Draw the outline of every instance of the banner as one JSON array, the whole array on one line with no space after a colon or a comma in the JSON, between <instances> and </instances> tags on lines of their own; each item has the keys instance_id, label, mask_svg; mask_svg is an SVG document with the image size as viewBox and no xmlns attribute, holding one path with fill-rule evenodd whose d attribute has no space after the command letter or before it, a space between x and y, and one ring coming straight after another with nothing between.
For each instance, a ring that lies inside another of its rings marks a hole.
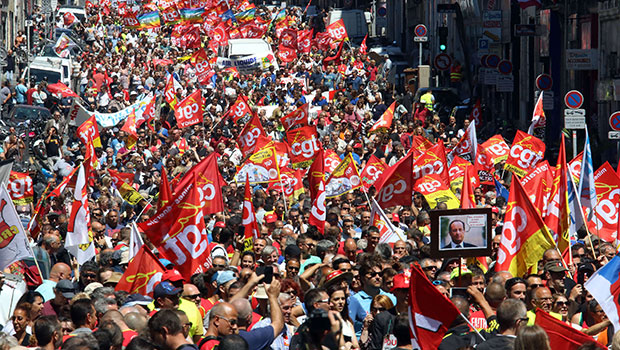
<instances>
[{"instance_id":1,"label":"banner","mask_svg":"<svg viewBox=\"0 0 620 350\"><path fill-rule=\"evenodd\" d=\"M246 124L253 115L253 113L250 107L248 102L247 97L243 96L244 95L239 95L236 101L230 108L227 113L227 115L232 116L234 124L239 124L240 123Z\"/></svg>"},{"instance_id":2,"label":"banner","mask_svg":"<svg viewBox=\"0 0 620 350\"><path fill-rule=\"evenodd\" d=\"M409 206L412 204L413 181L412 175L413 159L411 152L391 167L387 168L374 184L377 191L375 198L377 202L382 208L386 208L398 205Z\"/></svg>"},{"instance_id":3,"label":"banner","mask_svg":"<svg viewBox=\"0 0 620 350\"><path fill-rule=\"evenodd\" d=\"M388 166L385 162L378 158L373 154L368 160L361 174L361 180L364 187L367 191L374 184L379 177L385 170Z\"/></svg>"},{"instance_id":4,"label":"banner","mask_svg":"<svg viewBox=\"0 0 620 350\"><path fill-rule=\"evenodd\" d=\"M520 177L522 177L526 175L535 168L539 161L540 161L544 158L545 148L545 144L539 139L531 135L529 135L519 130L518 129L512 145L510 149L508 158L505 165L505 170L512 171Z\"/></svg>"},{"instance_id":5,"label":"banner","mask_svg":"<svg viewBox=\"0 0 620 350\"><path fill-rule=\"evenodd\" d=\"M333 198L352 191L362 186L361 181L355 162L352 157L351 153L348 153L332 173L326 182L325 189L325 194L326 198Z\"/></svg>"},{"instance_id":6,"label":"banner","mask_svg":"<svg viewBox=\"0 0 620 350\"><path fill-rule=\"evenodd\" d=\"M13 263L20 260L33 256L29 246L27 238L21 220L18 215L13 204L10 196L7 190L4 186L0 186L0 269L3 270Z\"/></svg>"},{"instance_id":7,"label":"banner","mask_svg":"<svg viewBox=\"0 0 620 350\"><path fill-rule=\"evenodd\" d=\"M98 113L100 112L89 113L90 115L95 117L97 124L105 128L110 128L116 126L120 122L124 120L135 110L136 119L140 119L146 108L146 105L150 102L150 98L146 98L139 101L120 111L113 113Z\"/></svg>"},{"instance_id":8,"label":"banner","mask_svg":"<svg viewBox=\"0 0 620 350\"><path fill-rule=\"evenodd\" d=\"M267 189L270 190L276 190L279 194L283 192L289 203L295 203L299 197L300 194L304 193L303 180L303 172L299 169L294 170L290 168L286 167L287 168L280 168L280 182L270 182Z\"/></svg>"},{"instance_id":9,"label":"banner","mask_svg":"<svg viewBox=\"0 0 620 350\"><path fill-rule=\"evenodd\" d=\"M490 156L494 164L501 163L499 162L507 160L510 150L510 148L505 141L501 135L498 134L493 136L483 143L482 145Z\"/></svg>"},{"instance_id":10,"label":"banner","mask_svg":"<svg viewBox=\"0 0 620 350\"><path fill-rule=\"evenodd\" d=\"M287 142L291 150L291 162L293 168L300 168L309 166L316 155L320 147L320 143L317 136L316 126L305 126L297 129L286 131Z\"/></svg>"},{"instance_id":11,"label":"banner","mask_svg":"<svg viewBox=\"0 0 620 350\"><path fill-rule=\"evenodd\" d=\"M311 202L315 201L318 195L319 191L319 187L322 186L323 188L320 192L324 192L324 182L326 178L325 171L325 163L324 158L325 150L322 148L320 148L308 170L307 174L310 193Z\"/></svg>"},{"instance_id":12,"label":"banner","mask_svg":"<svg viewBox=\"0 0 620 350\"><path fill-rule=\"evenodd\" d=\"M180 181L176 185L173 192L175 195L183 192L186 187L191 185L194 180L198 187L198 191L200 196L200 205L202 206L204 215L209 215L224 211L223 201L221 188L227 184L223 179L218 167L217 160L218 154L213 152L196 165L190 169Z\"/></svg>"},{"instance_id":13,"label":"banner","mask_svg":"<svg viewBox=\"0 0 620 350\"><path fill-rule=\"evenodd\" d=\"M236 174L234 178L235 182L240 183L247 180L251 184L279 182L280 178L280 173L276 157L275 147L270 147L259 150L250 156L241 167Z\"/></svg>"},{"instance_id":14,"label":"banner","mask_svg":"<svg viewBox=\"0 0 620 350\"><path fill-rule=\"evenodd\" d=\"M28 173L23 173L12 171L11 170L9 178L9 182L7 185L7 190L9 190L10 194L12 200L15 205L26 205L32 203L34 194L32 177L30 177Z\"/></svg>"},{"instance_id":15,"label":"banner","mask_svg":"<svg viewBox=\"0 0 620 350\"><path fill-rule=\"evenodd\" d=\"M324 234L324 228L327 210L325 204L325 190L324 181L322 178L319 180L319 184L316 198L312 201L312 205L308 221L309 224L316 226L319 231Z\"/></svg>"},{"instance_id":16,"label":"banner","mask_svg":"<svg viewBox=\"0 0 620 350\"><path fill-rule=\"evenodd\" d=\"M246 177L245 186L242 217L242 224L244 227L244 251L251 251L253 247L254 240L258 238L259 234L258 224L255 216L255 212L252 201L252 189L249 183L249 178Z\"/></svg>"},{"instance_id":17,"label":"banner","mask_svg":"<svg viewBox=\"0 0 620 350\"><path fill-rule=\"evenodd\" d=\"M416 159L413 165L413 182L429 174L437 174L441 176L443 182L447 184L450 182L449 177L445 152L445 148L443 142L440 141L421 156ZM409 153L413 155L413 152Z\"/></svg>"},{"instance_id":18,"label":"banner","mask_svg":"<svg viewBox=\"0 0 620 350\"><path fill-rule=\"evenodd\" d=\"M305 126L309 125L308 119L309 115L309 103L305 103L294 111L281 118L281 122L285 130L287 131L293 127L298 126Z\"/></svg>"},{"instance_id":19,"label":"banner","mask_svg":"<svg viewBox=\"0 0 620 350\"><path fill-rule=\"evenodd\" d=\"M325 151L324 149L324 166L325 178L328 178L330 174L334 171L339 164L340 164L341 160L340 158L334 150L330 149L326 149Z\"/></svg>"},{"instance_id":20,"label":"banner","mask_svg":"<svg viewBox=\"0 0 620 350\"><path fill-rule=\"evenodd\" d=\"M114 289L117 291L126 291L132 294L139 294L152 297L155 286L159 283L166 269L149 249L144 244L138 251L134 258L129 263L119 282Z\"/></svg>"},{"instance_id":21,"label":"banner","mask_svg":"<svg viewBox=\"0 0 620 350\"><path fill-rule=\"evenodd\" d=\"M216 64L220 69L229 68L237 68L240 73L245 74L251 73L258 69L261 70L267 70L270 66L274 65L275 58L271 53L266 56L258 55L245 56L237 59L235 58L217 57Z\"/></svg>"},{"instance_id":22,"label":"banner","mask_svg":"<svg viewBox=\"0 0 620 350\"><path fill-rule=\"evenodd\" d=\"M546 160L539 163L535 169L525 176L523 178L521 182L524 189L537 211L542 216L547 206L551 195L554 176L547 161Z\"/></svg>"},{"instance_id":23,"label":"banner","mask_svg":"<svg viewBox=\"0 0 620 350\"><path fill-rule=\"evenodd\" d=\"M476 158L477 150L477 136L476 132L475 121L472 121L461 138L460 140L448 156L448 159L451 159L455 156L459 156L468 161L474 163Z\"/></svg>"},{"instance_id":24,"label":"banner","mask_svg":"<svg viewBox=\"0 0 620 350\"><path fill-rule=\"evenodd\" d=\"M388 132L391 127L395 109L396 105L396 101L394 101L375 123L367 133L382 132Z\"/></svg>"},{"instance_id":25,"label":"banner","mask_svg":"<svg viewBox=\"0 0 620 350\"><path fill-rule=\"evenodd\" d=\"M588 222L588 229L607 242L613 242L617 239L618 211L618 202L620 202L620 179L609 163L605 162L599 169L594 172L594 177L597 195L597 204L595 208L592 220Z\"/></svg>"},{"instance_id":26,"label":"banner","mask_svg":"<svg viewBox=\"0 0 620 350\"><path fill-rule=\"evenodd\" d=\"M472 166L472 164L466 160L456 155L450 166L448 171L450 183L451 190L455 193L462 190L463 181L465 173L466 166Z\"/></svg>"}]
</instances>

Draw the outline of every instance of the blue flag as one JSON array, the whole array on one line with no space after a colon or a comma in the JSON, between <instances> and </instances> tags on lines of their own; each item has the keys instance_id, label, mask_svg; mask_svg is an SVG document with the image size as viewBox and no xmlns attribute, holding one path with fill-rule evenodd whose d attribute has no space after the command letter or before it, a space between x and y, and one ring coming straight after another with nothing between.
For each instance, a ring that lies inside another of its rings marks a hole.
<instances>
[{"instance_id":1,"label":"blue flag","mask_svg":"<svg viewBox=\"0 0 620 350\"><path fill-rule=\"evenodd\" d=\"M581 170L579 178L578 191L582 207L584 207L588 213L588 220L592 220L592 215L597 204L597 200L594 177L593 176L593 172L592 157L587 126L586 129L586 138L583 152L583 156L581 166Z\"/></svg>"},{"instance_id":2,"label":"blue flag","mask_svg":"<svg viewBox=\"0 0 620 350\"><path fill-rule=\"evenodd\" d=\"M498 180L494 178L494 180L496 191L496 195L499 196L503 197L506 201L507 203L509 196L509 192Z\"/></svg>"}]
</instances>

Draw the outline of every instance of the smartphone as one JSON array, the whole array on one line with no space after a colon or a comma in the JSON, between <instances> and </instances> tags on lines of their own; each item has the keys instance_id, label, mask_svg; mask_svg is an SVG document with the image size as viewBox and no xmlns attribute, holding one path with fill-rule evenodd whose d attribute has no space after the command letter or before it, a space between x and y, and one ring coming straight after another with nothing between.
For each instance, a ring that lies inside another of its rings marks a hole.
<instances>
[{"instance_id":1,"label":"smartphone","mask_svg":"<svg viewBox=\"0 0 620 350\"><path fill-rule=\"evenodd\" d=\"M271 266L261 266L256 269L256 274L258 275L262 275L266 276L260 281L268 284L272 283L273 276L273 267Z\"/></svg>"},{"instance_id":2,"label":"smartphone","mask_svg":"<svg viewBox=\"0 0 620 350\"><path fill-rule=\"evenodd\" d=\"M465 298L469 298L469 293L467 292L467 288L461 287L454 287L450 289L450 295L451 299L453 296L461 296Z\"/></svg>"}]
</instances>

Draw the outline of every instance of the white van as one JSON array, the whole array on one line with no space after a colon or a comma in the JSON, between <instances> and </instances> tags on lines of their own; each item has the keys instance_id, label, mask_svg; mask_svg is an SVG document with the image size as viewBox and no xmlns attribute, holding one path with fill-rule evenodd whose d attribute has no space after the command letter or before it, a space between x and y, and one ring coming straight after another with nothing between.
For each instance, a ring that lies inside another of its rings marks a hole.
<instances>
[{"instance_id":1,"label":"white van","mask_svg":"<svg viewBox=\"0 0 620 350\"><path fill-rule=\"evenodd\" d=\"M365 11L359 10L346 10L334 9L329 12L328 17L328 25L338 21L338 20L342 19L345 27L347 31L347 34L350 39L359 39L360 41L365 37L368 32L368 26L364 12Z\"/></svg>"},{"instance_id":2,"label":"white van","mask_svg":"<svg viewBox=\"0 0 620 350\"><path fill-rule=\"evenodd\" d=\"M24 71L22 78L27 79L29 72L30 74L30 80L37 83L45 80L50 84L61 82L69 87L73 88L71 82L72 67L71 60L67 59L40 56L35 58L32 62Z\"/></svg>"},{"instance_id":3,"label":"white van","mask_svg":"<svg viewBox=\"0 0 620 350\"><path fill-rule=\"evenodd\" d=\"M222 69L232 67L236 67L241 74L248 74L258 69L267 70L271 65L277 70L279 69L275 55L269 43L262 39L230 39L227 46L220 47L218 51L217 66Z\"/></svg>"},{"instance_id":4,"label":"white van","mask_svg":"<svg viewBox=\"0 0 620 350\"><path fill-rule=\"evenodd\" d=\"M58 16L63 17L65 13L69 12L73 14L81 23L85 23L86 16L86 12L84 8L84 7L79 6L67 5L63 5L58 9L57 14Z\"/></svg>"}]
</instances>

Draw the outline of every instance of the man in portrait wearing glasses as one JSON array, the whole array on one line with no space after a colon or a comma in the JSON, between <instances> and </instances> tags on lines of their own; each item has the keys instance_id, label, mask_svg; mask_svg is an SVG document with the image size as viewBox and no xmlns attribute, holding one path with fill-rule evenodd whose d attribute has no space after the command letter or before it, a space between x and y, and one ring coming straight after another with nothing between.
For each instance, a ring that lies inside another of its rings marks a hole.
<instances>
[{"instance_id":1,"label":"man in portrait wearing glasses","mask_svg":"<svg viewBox=\"0 0 620 350\"><path fill-rule=\"evenodd\" d=\"M382 282L382 270L380 260L372 259L363 263L360 268L360 274L362 286L363 289L351 297L349 301L349 314L354 323L355 332L358 337L361 335L361 331L364 319L370 311L371 304L372 300L376 295L381 294L388 296L394 305L398 304L394 294L384 292L381 288Z\"/></svg>"},{"instance_id":2,"label":"man in portrait wearing glasses","mask_svg":"<svg viewBox=\"0 0 620 350\"><path fill-rule=\"evenodd\" d=\"M224 337L231 334L238 334L237 321L237 312L233 305L226 302L220 302L212 307L209 314L209 326L206 332L206 336L198 344L200 350L212 350L215 346L219 345L220 337Z\"/></svg>"},{"instance_id":3,"label":"man in portrait wearing glasses","mask_svg":"<svg viewBox=\"0 0 620 350\"><path fill-rule=\"evenodd\" d=\"M448 226L448 232L450 236L451 240L448 244L442 246L442 249L450 249L471 248L476 246L470 243L464 242L465 234L466 233L465 228L465 223L461 220L456 219L450 222Z\"/></svg>"}]
</instances>

